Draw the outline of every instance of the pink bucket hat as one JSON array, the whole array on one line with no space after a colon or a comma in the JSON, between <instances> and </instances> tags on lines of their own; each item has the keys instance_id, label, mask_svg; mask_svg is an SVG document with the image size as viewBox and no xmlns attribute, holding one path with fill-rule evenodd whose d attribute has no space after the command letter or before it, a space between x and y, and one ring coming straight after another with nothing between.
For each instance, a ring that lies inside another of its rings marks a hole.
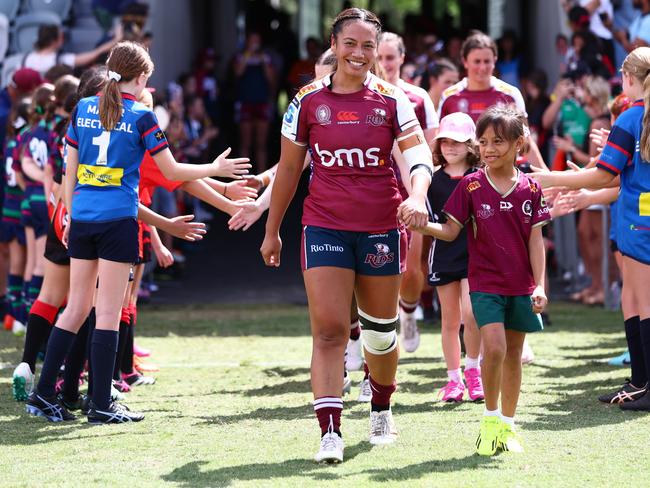
<instances>
[{"instance_id":1,"label":"pink bucket hat","mask_svg":"<svg viewBox=\"0 0 650 488\"><path fill-rule=\"evenodd\" d=\"M440 122L439 131L434 140L445 138L451 139L458 142L465 142L475 137L475 124L470 116L461 112L457 112L445 116Z\"/></svg>"}]
</instances>

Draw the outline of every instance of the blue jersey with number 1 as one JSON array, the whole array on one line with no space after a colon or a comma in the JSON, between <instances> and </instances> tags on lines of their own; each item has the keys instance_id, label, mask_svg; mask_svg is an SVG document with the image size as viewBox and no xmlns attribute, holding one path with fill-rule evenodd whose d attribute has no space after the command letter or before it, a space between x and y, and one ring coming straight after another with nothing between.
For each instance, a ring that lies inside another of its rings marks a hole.
<instances>
[{"instance_id":1,"label":"blue jersey with number 1","mask_svg":"<svg viewBox=\"0 0 650 488\"><path fill-rule=\"evenodd\" d=\"M67 144L79 151L78 181L73 196L71 218L76 221L87 222L100 222L137 217L139 168L146 149L152 156L168 147L164 132L160 129L154 113L142 104L138 103L131 94L122 93L123 115L113 130L107 132L101 125L99 114L99 97L95 96L81 99L72 114L66 138Z\"/></svg>"}]
</instances>

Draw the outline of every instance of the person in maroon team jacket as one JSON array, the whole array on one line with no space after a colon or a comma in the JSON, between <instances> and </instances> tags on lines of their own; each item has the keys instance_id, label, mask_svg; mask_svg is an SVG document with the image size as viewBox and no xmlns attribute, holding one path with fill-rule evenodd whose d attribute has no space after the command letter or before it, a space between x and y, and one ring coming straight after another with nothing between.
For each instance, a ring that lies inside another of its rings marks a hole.
<instances>
[{"instance_id":1,"label":"person in maroon team jacket","mask_svg":"<svg viewBox=\"0 0 650 488\"><path fill-rule=\"evenodd\" d=\"M340 462L344 459L340 427L344 353L349 335L350 308L353 292L357 299L363 340L372 389L370 443L385 444L395 441L396 432L390 407L390 398L396 387L395 379L398 357L396 328L398 292L406 255L406 236L403 224L421 226L428 220L425 200L432 173L431 154L411 104L403 91L373 75L370 71L376 60L381 24L375 15L363 9L352 8L339 13L332 26L331 47L337 58L337 66L333 73L301 89L289 106L283 120L280 161L275 180L261 253L267 266L279 266L282 244L279 231L283 217L296 189L307 150L312 154L312 172L309 194L304 203L301 260L309 304L313 341L311 376L315 410L321 429L321 443L315 461ZM411 196L402 203L390 153L395 139L410 169Z\"/></svg>"}]
</instances>

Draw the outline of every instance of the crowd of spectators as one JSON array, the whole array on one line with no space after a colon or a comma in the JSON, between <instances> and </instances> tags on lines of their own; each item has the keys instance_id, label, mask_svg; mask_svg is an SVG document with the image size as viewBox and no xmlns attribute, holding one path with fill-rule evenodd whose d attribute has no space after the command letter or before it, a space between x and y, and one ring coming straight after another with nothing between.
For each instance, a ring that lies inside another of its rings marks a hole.
<instances>
[{"instance_id":1,"label":"crowd of spectators","mask_svg":"<svg viewBox=\"0 0 650 488\"><path fill-rule=\"evenodd\" d=\"M305 84L314 78L314 62L327 46L327 39L307 38L303 58L297 57L298 45L286 50L293 36L283 31L280 41L266 30L249 28L239 52L228 61L226 71L221 77L217 71L218 53L213 47L199 50L189 70L154 93L156 112L177 160L181 162L205 162L227 146L234 146L238 155L250 157L256 171L260 173L275 163L277 138L273 136L286 102ZM520 89L525 98L532 134L548 167L563 169L569 160L581 166L587 165L597 150L587 137L591 128L609 128L608 102L620 92L619 67L625 54L636 47L650 45L650 0L563 0L570 37L558 32L554 51L562 78L549 90L549 77L525 56L525 47L514 30L506 30L497 41L499 52L495 75ZM53 82L59 77L104 60L108 51L120 38L136 39L148 46L154 39L145 29L147 14L146 6L133 1L110 2L93 0L93 13L105 35L95 49L80 53L62 52L63 33L59 25L42 25L33 50L5 58L2 73L3 90L0 94L0 136L4 135L7 117L13 102L25 95L19 91L41 79ZM425 88L437 108L442 92L464 76L460 48L465 34L445 27L441 36L421 28L430 24L407 16L404 34L406 57L401 76L404 80ZM601 207L583 211L578 224L578 240L586 274L592 278L589 292L579 297L589 303L601 303L605 292L599 284L602 247L595 244L603 238L599 215ZM201 221L211 218L196 199L173 195L160 188L154 197L154 209L169 216L191 210Z\"/></svg>"}]
</instances>

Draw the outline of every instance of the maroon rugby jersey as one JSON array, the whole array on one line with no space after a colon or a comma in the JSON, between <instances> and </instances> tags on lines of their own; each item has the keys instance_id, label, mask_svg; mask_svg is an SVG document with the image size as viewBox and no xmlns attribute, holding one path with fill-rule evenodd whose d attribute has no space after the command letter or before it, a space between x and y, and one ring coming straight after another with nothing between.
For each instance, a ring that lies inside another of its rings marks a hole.
<instances>
[{"instance_id":1,"label":"maroon rugby jersey","mask_svg":"<svg viewBox=\"0 0 650 488\"><path fill-rule=\"evenodd\" d=\"M398 81L397 86L403 90L413 106L416 116L423 130L430 129L435 129L439 127L439 122L438 115L429 94L423 89L415 85L406 82L400 78ZM396 176L397 176L399 189L403 199L408 198L408 193L403 183L399 168L396 164L395 166Z\"/></svg>"},{"instance_id":2,"label":"maroon rugby jersey","mask_svg":"<svg viewBox=\"0 0 650 488\"><path fill-rule=\"evenodd\" d=\"M471 228L467 229L469 260L468 274L470 291L489 293L511 296L531 294L535 288L528 248L528 244L532 228L546 224L550 219L550 212L544 201L540 184L517 169L517 181L507 193L500 194L484 169L465 176L457 186L444 207L445 215L464 226L471 221Z\"/></svg>"},{"instance_id":3,"label":"maroon rugby jersey","mask_svg":"<svg viewBox=\"0 0 650 488\"><path fill-rule=\"evenodd\" d=\"M509 104L514 103L521 112L526 114L525 103L520 91L515 87L504 82L495 77L491 77L490 88L487 90L467 90L468 80L465 78L447 89L443 92L440 103L439 114L441 119L450 113L462 112L467 114L476 122L482 113L490 107L498 103Z\"/></svg>"},{"instance_id":4,"label":"maroon rugby jersey","mask_svg":"<svg viewBox=\"0 0 650 488\"><path fill-rule=\"evenodd\" d=\"M360 91L348 94L334 93L331 89L331 79L329 75L301 89L288 107L283 120L282 134L295 143L309 146L312 159L312 172L308 195L304 203L302 224L349 231L374 232L398 228L397 209L402 200L398 189L391 152L396 135L419 124L412 106L403 91L369 73Z\"/></svg>"}]
</instances>

